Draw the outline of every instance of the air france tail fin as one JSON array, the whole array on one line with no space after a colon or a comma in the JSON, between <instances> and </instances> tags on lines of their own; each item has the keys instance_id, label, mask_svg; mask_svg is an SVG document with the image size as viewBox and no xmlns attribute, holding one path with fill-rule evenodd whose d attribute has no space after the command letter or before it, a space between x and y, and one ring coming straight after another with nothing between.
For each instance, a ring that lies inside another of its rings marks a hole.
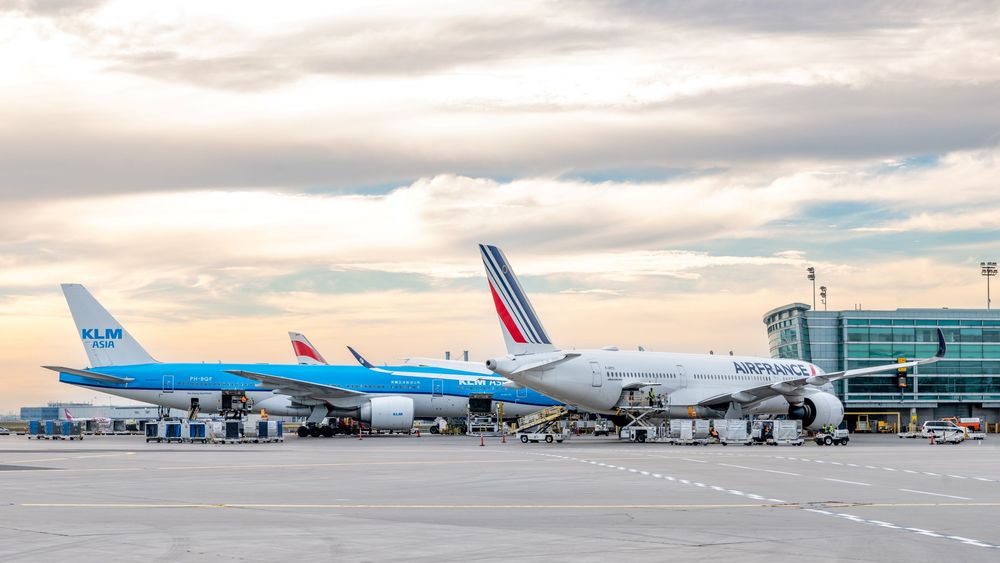
<instances>
[{"instance_id":1,"label":"air france tail fin","mask_svg":"<svg viewBox=\"0 0 1000 563\"><path fill-rule=\"evenodd\" d=\"M503 252L496 246L479 244L492 296L504 336L508 353L518 355L549 352L556 350L549 338Z\"/></svg>"},{"instance_id":2,"label":"air france tail fin","mask_svg":"<svg viewBox=\"0 0 1000 563\"><path fill-rule=\"evenodd\" d=\"M298 364L303 365L327 365L328 363L319 352L309 341L303 334L295 332L288 332L292 344L293 350L297 358Z\"/></svg>"},{"instance_id":3,"label":"air france tail fin","mask_svg":"<svg viewBox=\"0 0 1000 563\"><path fill-rule=\"evenodd\" d=\"M96 299L81 284L63 284L61 286L90 362L91 367L157 363L146 351Z\"/></svg>"}]
</instances>

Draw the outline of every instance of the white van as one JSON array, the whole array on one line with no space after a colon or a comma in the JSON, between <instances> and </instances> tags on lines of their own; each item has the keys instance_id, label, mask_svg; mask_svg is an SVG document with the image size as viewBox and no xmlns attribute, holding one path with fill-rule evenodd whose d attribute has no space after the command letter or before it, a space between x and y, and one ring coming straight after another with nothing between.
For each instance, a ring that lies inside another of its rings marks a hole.
<instances>
[{"instance_id":1,"label":"white van","mask_svg":"<svg viewBox=\"0 0 1000 563\"><path fill-rule=\"evenodd\" d=\"M921 436L925 438L930 438L932 434L936 437L941 437L947 434L951 434L956 433L960 434L964 437L966 434L966 429L950 421L933 420L935 421L926 421L923 425L921 431Z\"/></svg>"}]
</instances>

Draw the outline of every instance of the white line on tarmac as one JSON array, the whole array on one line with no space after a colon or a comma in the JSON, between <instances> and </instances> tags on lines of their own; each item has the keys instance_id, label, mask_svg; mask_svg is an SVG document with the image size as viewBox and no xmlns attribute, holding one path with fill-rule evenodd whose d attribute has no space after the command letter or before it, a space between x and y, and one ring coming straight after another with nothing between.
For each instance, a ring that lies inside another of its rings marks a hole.
<instances>
[{"instance_id":1,"label":"white line on tarmac","mask_svg":"<svg viewBox=\"0 0 1000 563\"><path fill-rule=\"evenodd\" d=\"M701 460L692 459L688 458L681 458L682 460L691 462L700 463L706 463L705 461Z\"/></svg>"},{"instance_id":2,"label":"white line on tarmac","mask_svg":"<svg viewBox=\"0 0 1000 563\"><path fill-rule=\"evenodd\" d=\"M718 463L717 465L730 467L744 469L754 471L762 471L779 474L793 476L801 476L800 474L796 473L775 470L760 468L755 468L739 465L722 463Z\"/></svg>"},{"instance_id":3,"label":"white line on tarmac","mask_svg":"<svg viewBox=\"0 0 1000 563\"><path fill-rule=\"evenodd\" d=\"M905 489L901 488L900 491L922 494L935 496L942 497L958 499L963 500L973 500L969 497L966 497L951 495L922 491L909 489Z\"/></svg>"},{"instance_id":4,"label":"white line on tarmac","mask_svg":"<svg viewBox=\"0 0 1000 563\"><path fill-rule=\"evenodd\" d=\"M865 486L872 486L871 484L867 483L853 481L837 479L833 478L825 478L825 480L830 481L848 484L851 484Z\"/></svg>"}]
</instances>

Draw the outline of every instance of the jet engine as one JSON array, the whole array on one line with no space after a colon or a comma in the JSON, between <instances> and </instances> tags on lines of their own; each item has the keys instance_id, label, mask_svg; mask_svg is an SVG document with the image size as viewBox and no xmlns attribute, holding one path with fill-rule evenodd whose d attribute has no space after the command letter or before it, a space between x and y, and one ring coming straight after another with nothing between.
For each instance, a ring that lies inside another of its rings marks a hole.
<instances>
[{"instance_id":1,"label":"jet engine","mask_svg":"<svg viewBox=\"0 0 1000 563\"><path fill-rule=\"evenodd\" d=\"M412 398L404 397L388 396L390 397L374 397L359 407L359 418L370 425L373 429L388 430L410 430L413 424L414 416L414 404Z\"/></svg>"},{"instance_id":2,"label":"jet engine","mask_svg":"<svg viewBox=\"0 0 1000 563\"><path fill-rule=\"evenodd\" d=\"M827 392L818 392L805 397L801 405L790 405L787 417L794 420L802 420L804 428L815 431L820 429L827 424L838 426L844 418L844 406L837 397Z\"/></svg>"}]
</instances>

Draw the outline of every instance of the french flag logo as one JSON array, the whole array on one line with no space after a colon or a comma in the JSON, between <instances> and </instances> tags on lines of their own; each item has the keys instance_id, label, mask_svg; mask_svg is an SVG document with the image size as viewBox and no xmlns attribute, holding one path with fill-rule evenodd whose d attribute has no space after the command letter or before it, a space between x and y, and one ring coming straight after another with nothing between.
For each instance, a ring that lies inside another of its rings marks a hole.
<instances>
[{"instance_id":1,"label":"french flag logo","mask_svg":"<svg viewBox=\"0 0 1000 563\"><path fill-rule=\"evenodd\" d=\"M521 344L552 344L545 332L524 292L501 250L493 245L479 245L490 285L491 292L496 309L503 325L514 341Z\"/></svg>"}]
</instances>

